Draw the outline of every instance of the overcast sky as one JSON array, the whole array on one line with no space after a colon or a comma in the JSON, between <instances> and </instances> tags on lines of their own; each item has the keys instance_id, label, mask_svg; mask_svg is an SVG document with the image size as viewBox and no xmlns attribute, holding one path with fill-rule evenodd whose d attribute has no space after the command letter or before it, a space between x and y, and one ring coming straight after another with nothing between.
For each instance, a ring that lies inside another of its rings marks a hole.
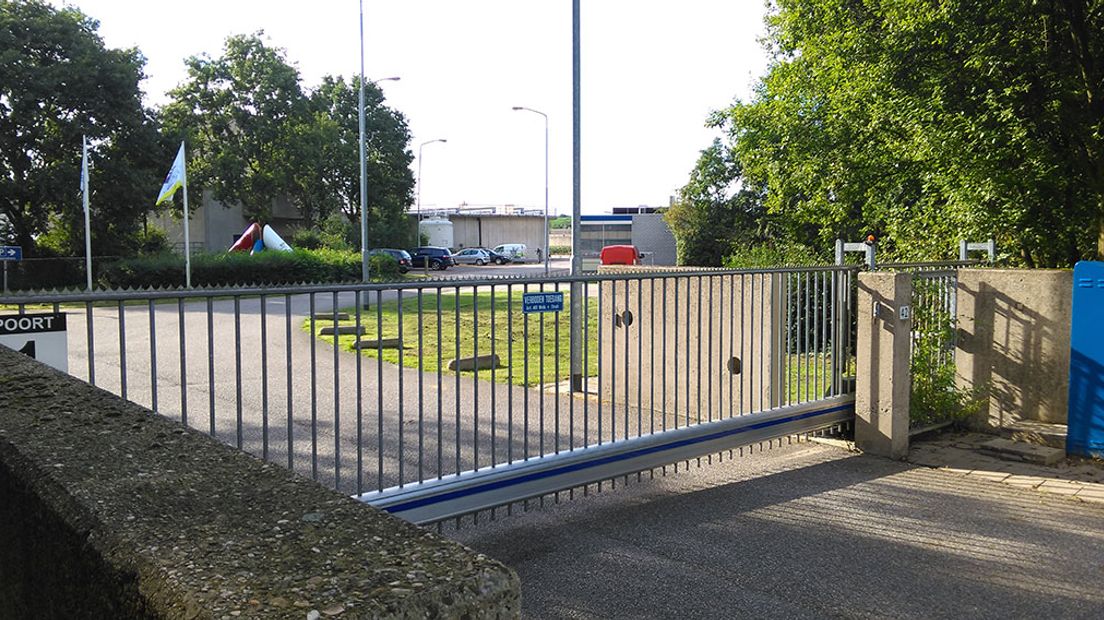
<instances>
[{"instance_id":1,"label":"overcast sky","mask_svg":"<svg viewBox=\"0 0 1104 620\"><path fill-rule=\"evenodd\" d=\"M365 0L366 76L371 79L400 75L402 81L381 83L389 104L407 115L413 135L412 150L417 158L419 143L443 137L449 142L425 146L422 168L423 206L496 205L543 206L544 122L538 115L510 110L512 106L528 106L550 116L550 204L553 212L570 213L572 192L571 101L571 0ZM686 180L700 150L707 146L716 133L703 127L709 113L749 94L754 78L762 73L767 63L758 40L763 34L763 0L582 0L582 212L606 213L614 206L663 205ZM183 58L203 53L218 55L226 36L263 30L268 43L283 48L310 88L325 74L354 75L359 72L358 1L354 0L283 1L277 0L190 0L186 3L149 0L55 0L55 4L72 4L101 22L100 33L110 47L139 47L148 60L144 90L151 105L164 103L166 92L185 78Z\"/></svg>"}]
</instances>

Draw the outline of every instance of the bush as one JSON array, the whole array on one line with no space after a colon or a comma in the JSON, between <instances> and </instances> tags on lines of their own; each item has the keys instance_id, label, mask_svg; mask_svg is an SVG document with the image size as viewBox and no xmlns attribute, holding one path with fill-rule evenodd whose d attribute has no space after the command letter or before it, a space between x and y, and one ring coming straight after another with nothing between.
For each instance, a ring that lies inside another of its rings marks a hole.
<instances>
[{"instance_id":1,"label":"bush","mask_svg":"<svg viewBox=\"0 0 1104 620\"><path fill-rule=\"evenodd\" d=\"M570 255L572 250L571 246L561 245L551 245L549 249L551 255Z\"/></svg>"},{"instance_id":2,"label":"bush","mask_svg":"<svg viewBox=\"0 0 1104 620\"><path fill-rule=\"evenodd\" d=\"M268 251L255 255L239 252L195 254L192 258L192 284L201 287L237 285L281 285L301 283L359 282L361 275L361 261L358 253L322 249L318 250L295 250L291 252ZM157 256L123 259L106 266L99 277L101 286L113 288L178 287L185 281L183 256L166 254Z\"/></svg>"},{"instance_id":3,"label":"bush","mask_svg":"<svg viewBox=\"0 0 1104 620\"><path fill-rule=\"evenodd\" d=\"M294 231L289 240L289 244L295 249L312 250L321 248L323 244L320 233L317 230L309 228L301 228Z\"/></svg>"},{"instance_id":4,"label":"bush","mask_svg":"<svg viewBox=\"0 0 1104 620\"><path fill-rule=\"evenodd\" d=\"M763 243L752 245L734 245L730 254L724 258L723 263L724 267L733 269L815 265L825 263L816 254L806 246L798 244L780 244L776 245Z\"/></svg>"},{"instance_id":5,"label":"bush","mask_svg":"<svg viewBox=\"0 0 1104 620\"><path fill-rule=\"evenodd\" d=\"M166 232L155 226L148 226L145 231L139 233L136 239L136 250L141 255L148 256L169 253L171 249Z\"/></svg>"},{"instance_id":6,"label":"bush","mask_svg":"<svg viewBox=\"0 0 1104 620\"><path fill-rule=\"evenodd\" d=\"M385 254L375 254L369 258L369 268L371 277L376 280L386 281L399 279L402 275L398 261L392 256Z\"/></svg>"}]
</instances>

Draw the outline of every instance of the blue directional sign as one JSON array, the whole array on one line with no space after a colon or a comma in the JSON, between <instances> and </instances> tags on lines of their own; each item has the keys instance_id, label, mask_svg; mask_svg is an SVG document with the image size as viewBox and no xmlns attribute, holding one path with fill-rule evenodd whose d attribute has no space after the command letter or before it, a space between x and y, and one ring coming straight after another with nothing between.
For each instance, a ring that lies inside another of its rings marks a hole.
<instances>
[{"instance_id":1,"label":"blue directional sign","mask_svg":"<svg viewBox=\"0 0 1104 620\"><path fill-rule=\"evenodd\" d=\"M19 246L0 246L0 261L22 261L22 248Z\"/></svg>"},{"instance_id":2,"label":"blue directional sign","mask_svg":"<svg viewBox=\"0 0 1104 620\"><path fill-rule=\"evenodd\" d=\"M535 313L558 312L562 311L564 307L564 296L563 292L534 292L534 293L523 293L523 313Z\"/></svg>"}]
</instances>

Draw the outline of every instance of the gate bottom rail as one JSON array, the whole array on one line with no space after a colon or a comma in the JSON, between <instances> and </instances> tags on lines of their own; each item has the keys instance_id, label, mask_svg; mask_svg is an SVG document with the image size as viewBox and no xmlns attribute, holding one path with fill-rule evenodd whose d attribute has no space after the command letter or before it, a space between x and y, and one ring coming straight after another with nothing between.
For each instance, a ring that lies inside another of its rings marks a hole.
<instances>
[{"instance_id":1,"label":"gate bottom rail","mask_svg":"<svg viewBox=\"0 0 1104 620\"><path fill-rule=\"evenodd\" d=\"M578 487L776 438L819 431L853 420L855 395L843 395L619 441L448 476L442 478L358 495L354 498L418 524L430 523Z\"/></svg>"}]
</instances>

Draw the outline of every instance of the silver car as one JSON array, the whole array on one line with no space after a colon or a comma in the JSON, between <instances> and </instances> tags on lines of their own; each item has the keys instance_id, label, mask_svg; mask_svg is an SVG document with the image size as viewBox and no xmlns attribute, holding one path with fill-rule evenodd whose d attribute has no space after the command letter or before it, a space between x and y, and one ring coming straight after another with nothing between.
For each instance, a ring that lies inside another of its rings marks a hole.
<instances>
[{"instance_id":1,"label":"silver car","mask_svg":"<svg viewBox=\"0 0 1104 620\"><path fill-rule=\"evenodd\" d=\"M453 254L453 258L456 264L472 264L482 266L491 263L493 259L490 253L483 249L475 248L468 248Z\"/></svg>"}]
</instances>

